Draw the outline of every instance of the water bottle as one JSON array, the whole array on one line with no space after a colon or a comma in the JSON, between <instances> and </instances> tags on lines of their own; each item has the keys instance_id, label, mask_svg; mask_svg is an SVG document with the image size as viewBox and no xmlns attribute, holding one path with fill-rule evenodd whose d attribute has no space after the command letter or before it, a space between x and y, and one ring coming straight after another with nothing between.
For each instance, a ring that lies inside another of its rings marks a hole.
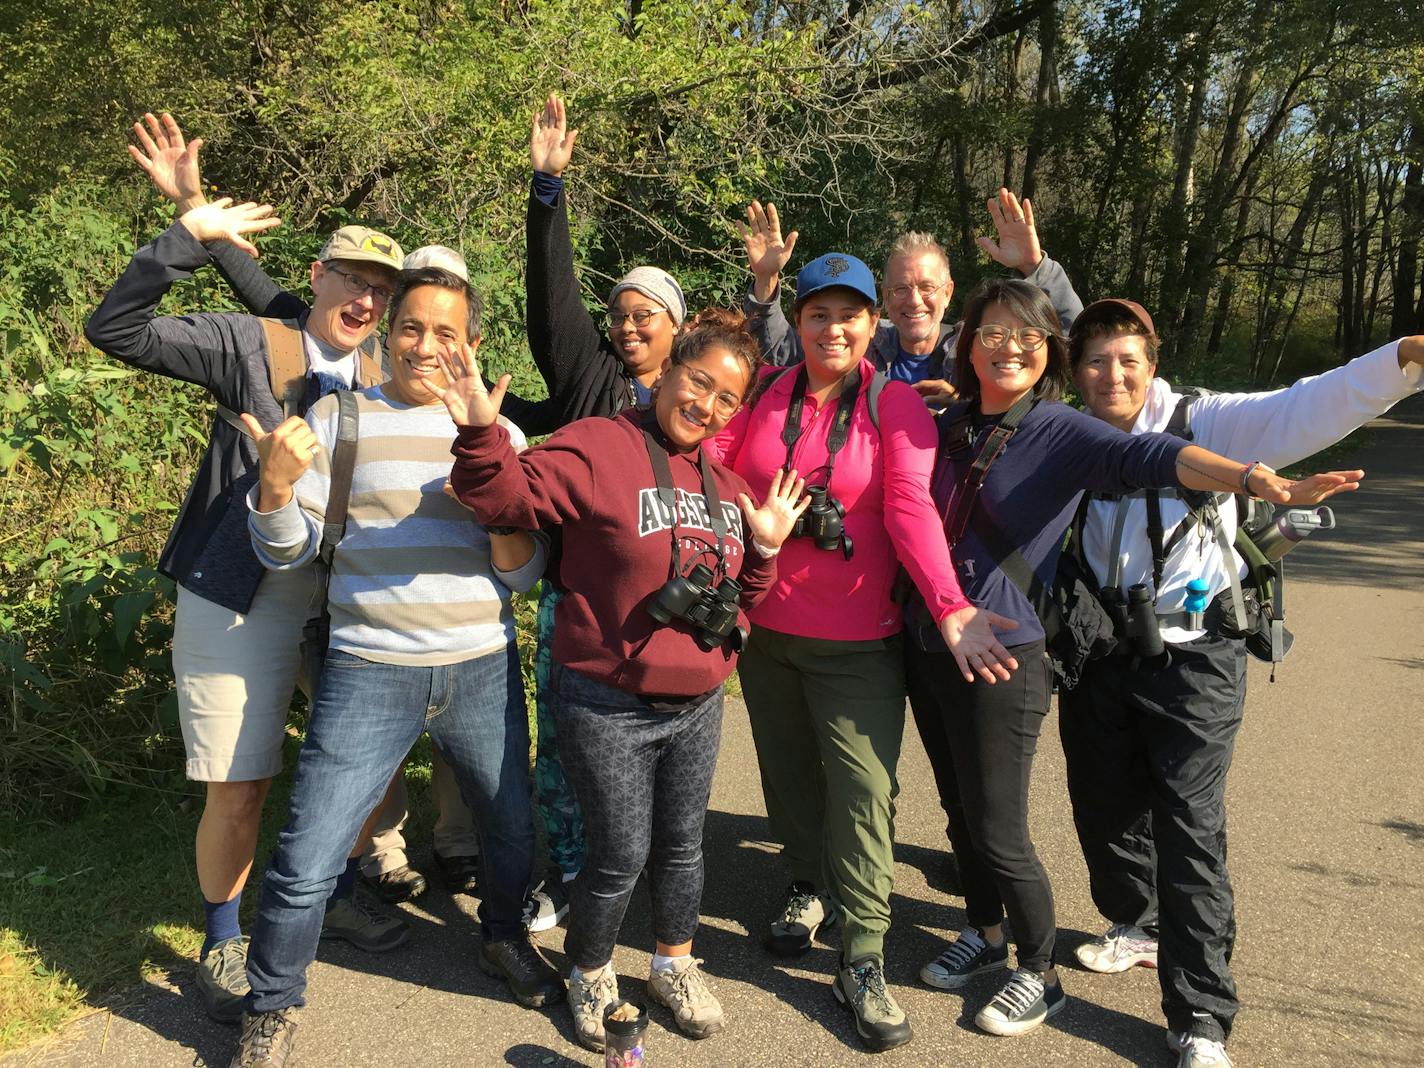
<instances>
[{"instance_id":1,"label":"water bottle","mask_svg":"<svg viewBox=\"0 0 1424 1068\"><path fill-rule=\"evenodd\" d=\"M1210 583L1203 578L1197 578L1190 581L1187 585L1188 594L1184 603L1187 618L1186 629L1191 630L1199 630L1204 628L1204 613L1208 603L1208 595L1210 591Z\"/></svg>"},{"instance_id":2,"label":"water bottle","mask_svg":"<svg viewBox=\"0 0 1424 1068\"><path fill-rule=\"evenodd\" d=\"M1332 510L1327 506L1322 505L1314 508L1293 508L1284 510L1275 516L1273 520L1260 530L1250 536L1268 561L1277 561L1315 530L1334 529L1336 525Z\"/></svg>"}]
</instances>

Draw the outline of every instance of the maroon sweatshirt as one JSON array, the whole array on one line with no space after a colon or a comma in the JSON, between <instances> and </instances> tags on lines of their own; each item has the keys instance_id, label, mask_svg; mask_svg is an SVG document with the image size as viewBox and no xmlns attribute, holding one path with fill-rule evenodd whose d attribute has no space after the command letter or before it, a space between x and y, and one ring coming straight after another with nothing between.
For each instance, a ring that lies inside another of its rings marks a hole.
<instances>
[{"instance_id":1,"label":"maroon sweatshirt","mask_svg":"<svg viewBox=\"0 0 1424 1068\"><path fill-rule=\"evenodd\" d=\"M621 690L656 697L693 696L721 685L735 665L735 654L723 646L709 652L697 643L693 627L682 619L659 625L645 608L668 578L671 550L670 518L661 507L638 412L630 410L617 417L582 419L559 430L542 444L516 455L504 428L458 427L451 481L457 496L487 525L533 529L560 525L562 536L561 578L568 591L557 607L553 654L557 662ZM742 518L735 498L749 488L741 477L714 460L710 465L728 525L724 548L727 574L743 584L742 608L756 605L775 579L775 563L743 543ZM683 454L665 447L678 503L678 531L684 572L695 558L713 567L715 538L710 526L696 450Z\"/></svg>"}]
</instances>

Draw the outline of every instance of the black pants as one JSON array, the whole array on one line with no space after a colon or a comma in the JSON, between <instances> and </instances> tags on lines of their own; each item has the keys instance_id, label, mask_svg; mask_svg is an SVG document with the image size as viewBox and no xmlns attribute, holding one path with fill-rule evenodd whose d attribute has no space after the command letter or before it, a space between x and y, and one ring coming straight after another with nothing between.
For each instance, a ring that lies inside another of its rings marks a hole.
<instances>
[{"instance_id":1,"label":"black pants","mask_svg":"<svg viewBox=\"0 0 1424 1068\"><path fill-rule=\"evenodd\" d=\"M721 687L678 708L652 708L636 695L617 690L569 668L556 665L554 689L561 758L584 815L586 850L584 865L572 886L566 952L575 966L595 968L609 962L639 873L647 868L652 901L654 935L658 942L675 946L691 940L697 931L704 878L703 831L720 739L723 699Z\"/></svg>"},{"instance_id":2,"label":"black pants","mask_svg":"<svg viewBox=\"0 0 1424 1068\"><path fill-rule=\"evenodd\" d=\"M949 653L926 653L907 641L907 682L912 711L935 775L949 823L949 836L958 862L969 923L979 927L998 925L1007 913L1015 937L1019 966L1042 972L1053 965L1056 926L1051 886L1029 836L1028 815L1029 784L1037 742L1050 701L1052 676L1042 640L1011 649L1021 666L1007 683L966 683Z\"/></svg>"},{"instance_id":3,"label":"black pants","mask_svg":"<svg viewBox=\"0 0 1424 1068\"><path fill-rule=\"evenodd\" d=\"M1162 1007L1170 1028L1225 1040L1239 1005L1229 965L1235 934L1233 895L1226 864L1225 785L1246 695L1246 653L1242 641L1209 635L1191 642L1167 647L1166 664L1137 664L1125 657L1109 657L1089 663L1077 688L1060 695L1060 726L1076 829L1088 867L1094 904L1112 924L1135 924L1158 934Z\"/></svg>"}]
</instances>

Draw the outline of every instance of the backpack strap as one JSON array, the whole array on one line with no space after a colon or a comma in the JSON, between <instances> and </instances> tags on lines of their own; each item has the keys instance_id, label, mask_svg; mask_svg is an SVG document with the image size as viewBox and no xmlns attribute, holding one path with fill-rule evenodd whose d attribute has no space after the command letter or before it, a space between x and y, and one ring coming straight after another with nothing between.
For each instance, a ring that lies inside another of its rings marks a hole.
<instances>
[{"instance_id":1,"label":"backpack strap","mask_svg":"<svg viewBox=\"0 0 1424 1068\"><path fill-rule=\"evenodd\" d=\"M284 419L299 414L304 395L307 366L301 331L295 320L282 320L264 317L259 320L267 345L269 380L272 394L282 411Z\"/></svg>"},{"instance_id":2,"label":"backpack strap","mask_svg":"<svg viewBox=\"0 0 1424 1068\"><path fill-rule=\"evenodd\" d=\"M328 578L334 552L345 531L359 434L359 410L356 395L348 390L337 391L338 413L337 440L333 451L329 493L317 556L324 569L323 586Z\"/></svg>"},{"instance_id":3,"label":"backpack strap","mask_svg":"<svg viewBox=\"0 0 1424 1068\"><path fill-rule=\"evenodd\" d=\"M878 434L880 430L880 414L879 410L880 398L889 379L883 371L876 371L872 378L866 394L869 418L873 427Z\"/></svg>"}]
</instances>

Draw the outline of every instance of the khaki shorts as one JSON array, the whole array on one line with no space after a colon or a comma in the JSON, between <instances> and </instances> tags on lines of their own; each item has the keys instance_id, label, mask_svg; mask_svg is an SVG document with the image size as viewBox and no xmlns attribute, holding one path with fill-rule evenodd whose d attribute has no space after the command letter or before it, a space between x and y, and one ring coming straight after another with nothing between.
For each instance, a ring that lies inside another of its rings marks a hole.
<instances>
[{"instance_id":1,"label":"khaki shorts","mask_svg":"<svg viewBox=\"0 0 1424 1068\"><path fill-rule=\"evenodd\" d=\"M302 631L309 612L314 585L312 568L288 572L269 572L263 576L249 613L242 615L179 586L172 656L188 779L209 782L249 781L274 777L282 768L282 742L298 674Z\"/></svg>"}]
</instances>

